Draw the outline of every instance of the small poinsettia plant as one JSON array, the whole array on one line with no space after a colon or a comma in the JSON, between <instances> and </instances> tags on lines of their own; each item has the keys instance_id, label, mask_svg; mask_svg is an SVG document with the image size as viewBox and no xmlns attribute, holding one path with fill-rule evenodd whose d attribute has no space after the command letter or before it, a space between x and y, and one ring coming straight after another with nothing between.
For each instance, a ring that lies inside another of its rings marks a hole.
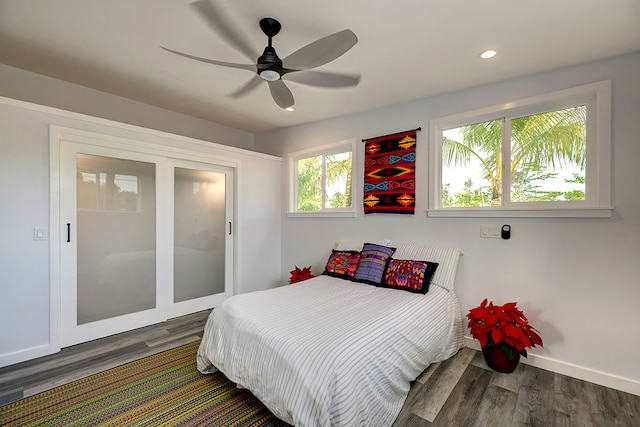
<instances>
[{"instance_id":1,"label":"small poinsettia plant","mask_svg":"<svg viewBox=\"0 0 640 427\"><path fill-rule=\"evenodd\" d=\"M305 267L301 269L295 265L295 269L290 272L291 275L289 283L294 283L309 279L313 277L314 277L311 273L311 266Z\"/></svg>"},{"instance_id":2,"label":"small poinsettia plant","mask_svg":"<svg viewBox=\"0 0 640 427\"><path fill-rule=\"evenodd\" d=\"M517 308L517 302L510 302L503 305L495 305L485 298L479 306L470 310L466 317L469 319L468 326L471 330L472 336L479 341L482 348L494 346L500 347L511 361L519 354L527 357L526 349L538 345L542 346L543 342L537 330L531 326L523 312Z\"/></svg>"}]
</instances>

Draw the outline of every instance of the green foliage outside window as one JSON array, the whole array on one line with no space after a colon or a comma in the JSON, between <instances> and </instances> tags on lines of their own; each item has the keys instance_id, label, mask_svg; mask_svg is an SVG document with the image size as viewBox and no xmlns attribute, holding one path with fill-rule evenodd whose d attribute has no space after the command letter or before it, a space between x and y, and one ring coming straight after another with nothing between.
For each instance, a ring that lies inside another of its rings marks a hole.
<instances>
[{"instance_id":1,"label":"green foliage outside window","mask_svg":"<svg viewBox=\"0 0 640 427\"><path fill-rule=\"evenodd\" d=\"M509 171L510 177L510 201L515 202L534 202L578 200L585 200L585 183L584 172L586 157L586 106L578 106L570 108L510 119L511 138ZM493 120L465 126L443 132L443 148L442 207L453 207L501 206L503 197L503 164L502 159L503 147L503 120ZM462 188L457 191L451 189L453 181L463 182Z\"/></svg>"},{"instance_id":2,"label":"green foliage outside window","mask_svg":"<svg viewBox=\"0 0 640 427\"><path fill-rule=\"evenodd\" d=\"M351 206L352 194L352 181L351 177L352 161L351 151L329 155L321 155L304 158L297 160L297 180L298 184L297 193L297 211L316 211L324 209L346 208Z\"/></svg>"}]
</instances>

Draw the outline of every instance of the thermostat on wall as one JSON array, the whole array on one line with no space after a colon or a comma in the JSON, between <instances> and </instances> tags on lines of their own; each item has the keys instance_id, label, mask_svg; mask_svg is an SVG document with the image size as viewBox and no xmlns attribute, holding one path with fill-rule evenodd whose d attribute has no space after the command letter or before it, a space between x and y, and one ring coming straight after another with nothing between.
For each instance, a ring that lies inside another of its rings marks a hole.
<instances>
[{"instance_id":1,"label":"thermostat on wall","mask_svg":"<svg viewBox=\"0 0 640 427\"><path fill-rule=\"evenodd\" d=\"M502 239L510 239L511 235L511 229L510 225L503 225L501 229L501 235Z\"/></svg>"}]
</instances>

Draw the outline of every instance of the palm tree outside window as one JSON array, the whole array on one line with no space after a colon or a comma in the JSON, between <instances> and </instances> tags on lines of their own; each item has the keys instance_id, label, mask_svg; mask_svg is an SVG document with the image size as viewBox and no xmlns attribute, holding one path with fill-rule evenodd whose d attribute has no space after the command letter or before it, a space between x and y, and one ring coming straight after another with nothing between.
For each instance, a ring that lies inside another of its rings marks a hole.
<instances>
[{"instance_id":1,"label":"palm tree outside window","mask_svg":"<svg viewBox=\"0 0 640 427\"><path fill-rule=\"evenodd\" d=\"M295 159L294 165L296 174L295 211L317 211L338 210L352 207L352 153L351 146L347 149L341 147L330 152L305 156Z\"/></svg>"},{"instance_id":2,"label":"palm tree outside window","mask_svg":"<svg viewBox=\"0 0 640 427\"><path fill-rule=\"evenodd\" d=\"M430 120L429 174L430 183L428 216L501 217L610 217L613 210L611 196L611 81L603 81L456 115Z\"/></svg>"},{"instance_id":3,"label":"palm tree outside window","mask_svg":"<svg viewBox=\"0 0 640 427\"><path fill-rule=\"evenodd\" d=\"M506 119L493 120L450 129L443 131L443 144L442 203L443 207L503 206L503 185L502 172L508 169L510 176L510 202L537 202L585 199L586 121L586 105L569 108L510 119L510 157L508 162L503 162L503 128Z\"/></svg>"}]
</instances>

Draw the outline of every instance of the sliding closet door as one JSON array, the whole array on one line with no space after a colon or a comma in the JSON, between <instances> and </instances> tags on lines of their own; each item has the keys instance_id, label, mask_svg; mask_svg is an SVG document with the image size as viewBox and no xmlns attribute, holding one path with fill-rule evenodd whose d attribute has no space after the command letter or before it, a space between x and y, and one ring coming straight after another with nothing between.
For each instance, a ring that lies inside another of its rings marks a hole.
<instances>
[{"instance_id":1,"label":"sliding closet door","mask_svg":"<svg viewBox=\"0 0 640 427\"><path fill-rule=\"evenodd\" d=\"M197 311L217 305L232 294L233 272L231 257L226 254L233 254L233 172L231 168L177 160L171 160L170 165L173 182L173 290L171 314L175 316Z\"/></svg>"},{"instance_id":2,"label":"sliding closet door","mask_svg":"<svg viewBox=\"0 0 640 427\"><path fill-rule=\"evenodd\" d=\"M140 326L164 320L167 315L160 310L162 292L158 285L157 268L159 262L157 241L158 209L158 170L164 167L163 158L83 144L65 143L61 145L61 246L61 342L64 347Z\"/></svg>"},{"instance_id":3,"label":"sliding closet door","mask_svg":"<svg viewBox=\"0 0 640 427\"><path fill-rule=\"evenodd\" d=\"M76 224L77 268L77 321L79 325L156 308L156 228L155 163L78 153L77 158L77 207Z\"/></svg>"},{"instance_id":4,"label":"sliding closet door","mask_svg":"<svg viewBox=\"0 0 640 427\"><path fill-rule=\"evenodd\" d=\"M234 171L233 167L192 160L203 157L184 152L181 159L160 155L152 150L108 147L108 143L95 144L60 140L60 163L60 340L63 347L163 321L169 318L215 307L233 293L233 243Z\"/></svg>"}]
</instances>

